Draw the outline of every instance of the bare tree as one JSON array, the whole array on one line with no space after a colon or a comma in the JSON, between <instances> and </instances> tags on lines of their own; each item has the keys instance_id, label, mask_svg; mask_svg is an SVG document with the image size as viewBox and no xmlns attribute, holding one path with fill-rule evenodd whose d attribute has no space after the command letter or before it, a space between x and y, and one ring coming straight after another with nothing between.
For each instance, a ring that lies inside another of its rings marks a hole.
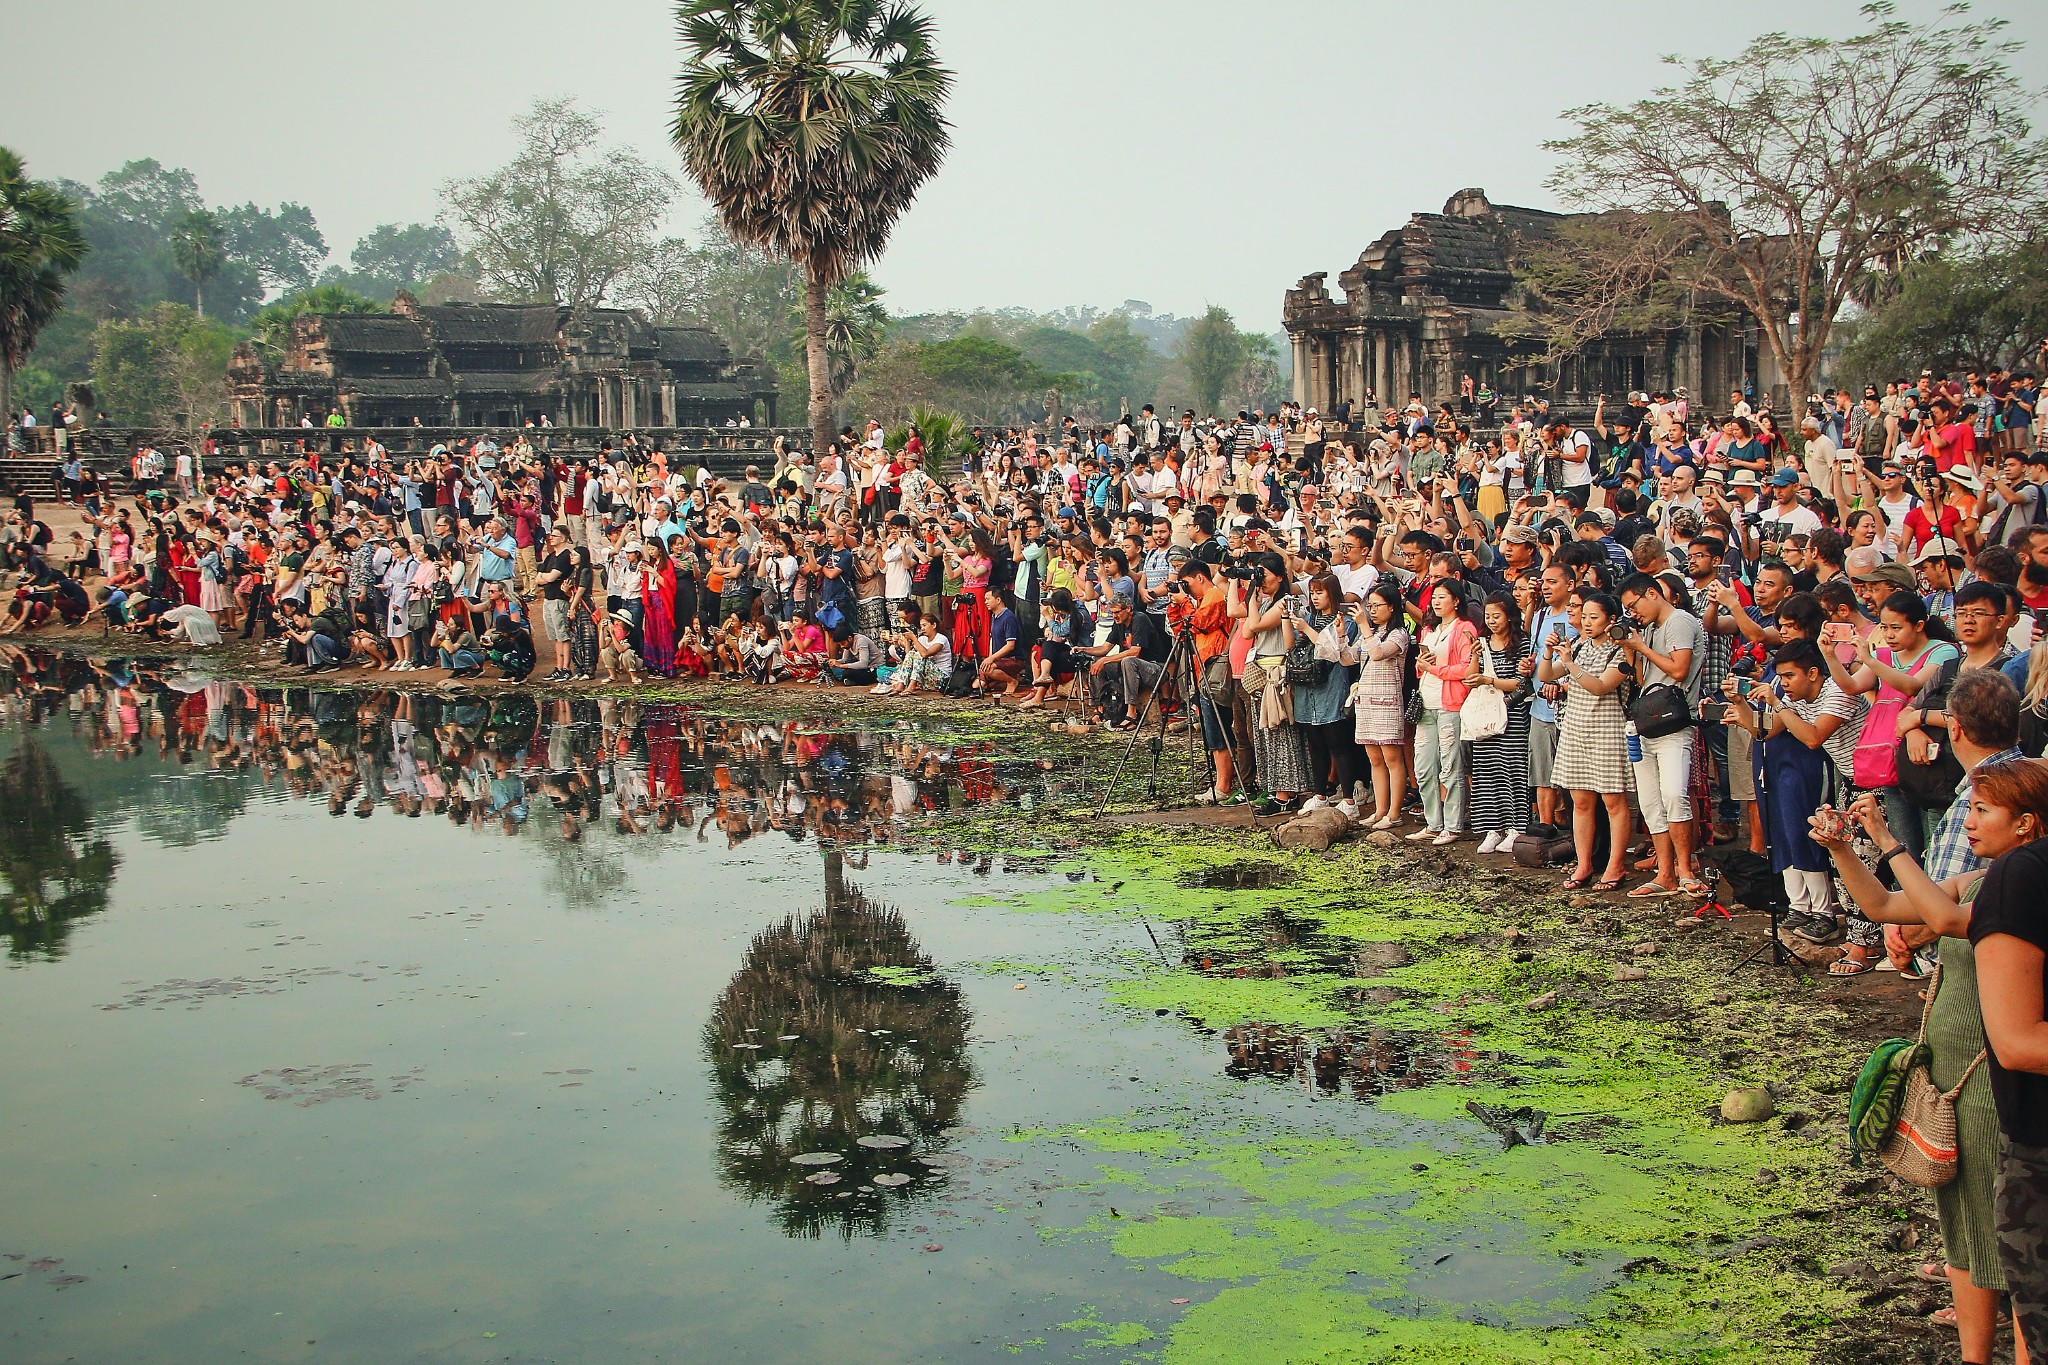
<instances>
[{"instance_id":1,"label":"bare tree","mask_svg":"<svg viewBox=\"0 0 2048 1365\"><path fill-rule=\"evenodd\" d=\"M1624 108L1598 103L1566 111L1580 131L1549 145L1563 160L1549 183L1568 203L1617 215L1576 224L1535 258L1525 280L1535 298L1532 314L1556 355L1614 326L1676 321L1675 309L1700 306L1752 313L1795 401L1806 393L1835 323L1872 271L1884 271L1956 243L2014 233L2043 198L2043 153L2021 112L2029 99L2004 62L2018 45L2003 38L2004 21L1964 22L1962 5L1927 26L1897 21L1890 3L1864 6L1868 30L1845 38L1764 34L1736 59L1666 59L1685 73L1682 82Z\"/></svg>"},{"instance_id":2,"label":"bare tree","mask_svg":"<svg viewBox=\"0 0 2048 1365\"><path fill-rule=\"evenodd\" d=\"M566 99L540 100L516 123L523 146L509 164L485 176L451 181L443 186L444 212L487 290L511 299L597 306L653 244L655 232L679 192L676 180L628 148L601 148L602 124Z\"/></svg>"}]
</instances>

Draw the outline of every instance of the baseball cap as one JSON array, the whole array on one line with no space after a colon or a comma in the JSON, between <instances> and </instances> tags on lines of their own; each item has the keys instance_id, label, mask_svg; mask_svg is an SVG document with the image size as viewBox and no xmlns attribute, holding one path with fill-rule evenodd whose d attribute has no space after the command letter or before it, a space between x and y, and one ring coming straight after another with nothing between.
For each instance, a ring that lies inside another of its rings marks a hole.
<instances>
[{"instance_id":1,"label":"baseball cap","mask_svg":"<svg viewBox=\"0 0 2048 1365\"><path fill-rule=\"evenodd\" d=\"M1771 486L1779 488L1792 486L1799 482L1799 473L1795 470L1788 466L1780 469L1770 478Z\"/></svg>"},{"instance_id":2,"label":"baseball cap","mask_svg":"<svg viewBox=\"0 0 2048 1365\"><path fill-rule=\"evenodd\" d=\"M1867 571L1850 575L1853 581L1864 583L1884 583L1904 589L1915 589L1918 585L1915 575L1907 566L1894 562L1884 562Z\"/></svg>"}]
</instances>

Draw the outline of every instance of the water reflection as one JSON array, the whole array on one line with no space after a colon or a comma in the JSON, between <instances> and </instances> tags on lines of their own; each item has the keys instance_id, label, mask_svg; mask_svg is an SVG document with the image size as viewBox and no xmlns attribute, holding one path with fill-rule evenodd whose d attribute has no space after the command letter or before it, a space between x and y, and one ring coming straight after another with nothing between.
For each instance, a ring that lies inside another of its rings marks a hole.
<instances>
[{"instance_id":1,"label":"water reflection","mask_svg":"<svg viewBox=\"0 0 2048 1365\"><path fill-rule=\"evenodd\" d=\"M0 715L28 734L68 729L67 753L211 780L139 782L133 766L102 773L98 763L69 763L68 778L87 787L78 825L132 814L143 837L178 846L220 836L249 799L318 800L332 817L427 819L477 833L527 838L547 845L546 890L572 905L592 906L627 884L629 859L668 840L732 848L763 836L851 844L891 841L921 816L1031 795L1045 780L1036 762L1004 759L940 731L903 727L878 731L712 716L686 705L605 698L537 699L531 695L267 688L205 678L172 663L114 662L7 647L0 650ZM54 770L46 759L16 779L47 787ZM51 838L41 827L16 832L19 838Z\"/></svg>"},{"instance_id":2,"label":"water reflection","mask_svg":"<svg viewBox=\"0 0 2048 1365\"><path fill-rule=\"evenodd\" d=\"M771 1206L775 1223L791 1236L816 1237L833 1228L845 1238L883 1233L897 1210L944 1180L948 1163L940 1149L976 1080L966 1052L970 1016L957 985L940 977L896 910L874 904L845 878L840 852L825 849L826 907L806 917L791 916L754 937L741 967L714 1006L703 1040L722 1114L717 1137L719 1175L727 1185Z\"/></svg>"},{"instance_id":3,"label":"water reflection","mask_svg":"<svg viewBox=\"0 0 2048 1365\"><path fill-rule=\"evenodd\" d=\"M0 764L0 878L5 882L4 907L11 962L56 958L62 953L74 922L105 910L119 859L109 841L93 834L93 811L78 789L64 778L46 748L30 739Z\"/></svg>"}]
</instances>

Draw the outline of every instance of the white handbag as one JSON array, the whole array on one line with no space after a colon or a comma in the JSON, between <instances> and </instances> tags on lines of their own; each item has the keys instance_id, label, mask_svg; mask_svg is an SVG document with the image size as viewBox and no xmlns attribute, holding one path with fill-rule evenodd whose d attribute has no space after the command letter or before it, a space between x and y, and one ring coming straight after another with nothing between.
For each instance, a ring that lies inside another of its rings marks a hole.
<instances>
[{"instance_id":1,"label":"white handbag","mask_svg":"<svg viewBox=\"0 0 2048 1365\"><path fill-rule=\"evenodd\" d=\"M1490 685L1481 684L1470 690L1460 711L1460 738L1464 740L1480 740L1499 736L1506 731L1508 724L1508 710L1504 692ZM1489 664L1487 672L1491 677L1491 650L1482 645L1486 652Z\"/></svg>"}]
</instances>

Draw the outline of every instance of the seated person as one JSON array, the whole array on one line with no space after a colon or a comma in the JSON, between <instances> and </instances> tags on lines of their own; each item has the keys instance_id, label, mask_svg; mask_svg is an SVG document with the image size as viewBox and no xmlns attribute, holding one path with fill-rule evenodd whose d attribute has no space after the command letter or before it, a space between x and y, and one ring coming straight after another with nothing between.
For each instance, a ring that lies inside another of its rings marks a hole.
<instances>
[{"instance_id":1,"label":"seated person","mask_svg":"<svg viewBox=\"0 0 2048 1365\"><path fill-rule=\"evenodd\" d=\"M873 685L881 660L881 654L874 641L865 633L856 631L844 639L834 642L832 659L826 668L831 681L840 685Z\"/></svg>"}]
</instances>

